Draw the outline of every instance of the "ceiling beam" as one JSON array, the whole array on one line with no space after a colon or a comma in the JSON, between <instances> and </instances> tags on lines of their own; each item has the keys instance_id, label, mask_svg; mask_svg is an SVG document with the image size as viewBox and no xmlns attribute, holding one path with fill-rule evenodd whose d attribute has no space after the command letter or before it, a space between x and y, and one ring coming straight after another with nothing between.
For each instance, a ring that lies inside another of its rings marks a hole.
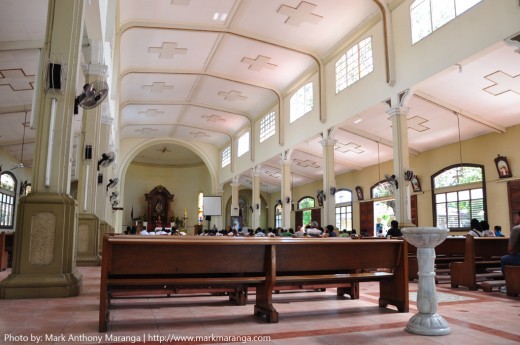
<instances>
[{"instance_id":1,"label":"ceiling beam","mask_svg":"<svg viewBox=\"0 0 520 345\"><path fill-rule=\"evenodd\" d=\"M458 114L469 120L489 128L495 132L500 133L506 133L506 128L491 121L489 121L480 116L481 115L474 114L459 108L454 105L436 98L428 94L418 90L414 90L414 95L421 99L443 108L456 114Z\"/></svg>"},{"instance_id":2,"label":"ceiling beam","mask_svg":"<svg viewBox=\"0 0 520 345\"><path fill-rule=\"evenodd\" d=\"M0 107L0 115L2 115L20 113L30 112L32 109L32 105L30 104L25 104L27 105L8 106L4 107Z\"/></svg>"},{"instance_id":3,"label":"ceiling beam","mask_svg":"<svg viewBox=\"0 0 520 345\"><path fill-rule=\"evenodd\" d=\"M0 41L0 51L7 51L22 50L41 49L44 45L43 41L30 40L26 40L24 41Z\"/></svg>"}]
</instances>

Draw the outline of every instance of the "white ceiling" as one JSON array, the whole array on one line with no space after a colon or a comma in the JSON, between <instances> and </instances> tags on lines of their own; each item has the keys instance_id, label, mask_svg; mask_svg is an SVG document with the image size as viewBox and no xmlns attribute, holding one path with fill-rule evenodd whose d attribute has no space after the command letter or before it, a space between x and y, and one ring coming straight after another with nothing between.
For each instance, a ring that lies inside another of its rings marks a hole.
<instances>
[{"instance_id":1,"label":"white ceiling","mask_svg":"<svg viewBox=\"0 0 520 345\"><path fill-rule=\"evenodd\" d=\"M316 59L326 60L340 41L379 12L376 1L356 0L316 0L307 2L298 0L119 0L121 36L119 56L120 102L120 137L174 138L216 145L220 150L242 130L264 115L293 84L316 69ZM504 78L504 72L513 77L520 74L519 54L503 42L499 43L459 64L446 71L417 85L409 105L409 144L412 155L460 140L455 112L460 113L461 140L504 129L520 123L520 80ZM37 48L43 43L47 5L47 0L3 0L0 15L0 145L20 161L26 110L29 117L33 85L37 62ZM340 125L336 132L335 170L337 174L359 169L392 159L392 137L391 124L383 104L378 104ZM310 137L294 149L292 171L295 185L321 180L323 175L322 146L318 137ZM140 153L135 160L142 163L174 166L200 164L201 159L178 145L168 144L150 148ZM263 190L278 190L282 179L278 155L260 165ZM23 150L23 163L31 164L34 149L35 131L26 128ZM247 171L241 181L246 185L251 181Z\"/></svg>"}]
</instances>

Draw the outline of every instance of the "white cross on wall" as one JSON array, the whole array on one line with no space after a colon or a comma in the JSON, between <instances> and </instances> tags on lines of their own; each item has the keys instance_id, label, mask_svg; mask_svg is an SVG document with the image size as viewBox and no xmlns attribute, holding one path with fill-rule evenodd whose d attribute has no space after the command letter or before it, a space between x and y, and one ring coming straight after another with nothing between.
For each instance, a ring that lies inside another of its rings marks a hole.
<instances>
[{"instance_id":1,"label":"white cross on wall","mask_svg":"<svg viewBox=\"0 0 520 345\"><path fill-rule=\"evenodd\" d=\"M159 53L159 58L164 59L171 59L176 55L184 55L187 53L187 49L183 48L177 48L177 43L173 42L163 42L162 47L149 47L148 50L149 53Z\"/></svg>"},{"instance_id":2,"label":"white cross on wall","mask_svg":"<svg viewBox=\"0 0 520 345\"><path fill-rule=\"evenodd\" d=\"M259 71L263 69L268 69L273 70L278 66L270 63L268 62L272 59L266 56L258 55L256 59L253 59L245 57L240 61L243 63L251 65L247 68L254 71Z\"/></svg>"},{"instance_id":3,"label":"white cross on wall","mask_svg":"<svg viewBox=\"0 0 520 345\"><path fill-rule=\"evenodd\" d=\"M495 84L491 86L483 89L493 95L498 95L510 91L520 94L520 80L519 75L515 76L508 75L508 74L501 71L498 71L485 77L487 79L495 83Z\"/></svg>"},{"instance_id":4,"label":"white cross on wall","mask_svg":"<svg viewBox=\"0 0 520 345\"><path fill-rule=\"evenodd\" d=\"M313 24L317 24L323 17L312 13L317 6L307 2L303 1L295 8L285 5L280 6L277 12L288 17L284 23L295 26L299 26L302 22L308 22Z\"/></svg>"}]
</instances>

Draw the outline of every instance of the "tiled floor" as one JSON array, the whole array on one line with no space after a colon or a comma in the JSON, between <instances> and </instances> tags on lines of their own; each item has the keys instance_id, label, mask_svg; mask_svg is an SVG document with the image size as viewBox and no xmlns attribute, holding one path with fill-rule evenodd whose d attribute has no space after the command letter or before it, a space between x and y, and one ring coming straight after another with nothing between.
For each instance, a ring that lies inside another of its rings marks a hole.
<instances>
[{"instance_id":1,"label":"tiled floor","mask_svg":"<svg viewBox=\"0 0 520 345\"><path fill-rule=\"evenodd\" d=\"M279 323L269 324L253 315L254 294L246 306L235 306L230 304L225 296L211 296L203 294L194 296L174 296L170 298L137 298L116 300L111 313L111 321L108 333L98 333L99 279L100 267L78 268L83 275L83 289L80 297L53 299L12 300L0 300L0 344L35 344L39 338L39 344L142 343L159 344L162 336L172 344L238 344L245 343L287 345L314 344L330 345L343 344L456 344L487 345L520 343L520 298L513 298L499 292L475 292L462 289L453 289L447 284L438 284L439 301L438 311L449 323L452 331L450 335L429 337L410 334L404 330L408 321L417 311L414 297L417 290L417 283L410 283L410 313L399 313L395 310L378 308L378 283L362 283L360 300L338 299L332 289L322 292L283 292L274 296L275 307L280 313ZM172 337L199 336L205 337L196 341L181 341ZM267 337L268 341L247 341L258 336ZM7 276L9 270L0 272L0 280Z\"/></svg>"}]
</instances>

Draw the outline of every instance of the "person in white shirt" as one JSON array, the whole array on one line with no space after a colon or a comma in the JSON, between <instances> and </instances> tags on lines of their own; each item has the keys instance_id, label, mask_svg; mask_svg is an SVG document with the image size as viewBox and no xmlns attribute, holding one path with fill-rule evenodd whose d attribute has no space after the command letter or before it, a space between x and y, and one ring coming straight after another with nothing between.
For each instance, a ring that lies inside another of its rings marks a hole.
<instances>
[{"instance_id":1,"label":"person in white shirt","mask_svg":"<svg viewBox=\"0 0 520 345\"><path fill-rule=\"evenodd\" d=\"M476 237L483 237L483 235L480 223L477 219L473 218L470 223L471 230L467 233L470 235Z\"/></svg>"},{"instance_id":2,"label":"person in white shirt","mask_svg":"<svg viewBox=\"0 0 520 345\"><path fill-rule=\"evenodd\" d=\"M319 230L319 226L318 222L314 221L312 221L310 227L306 227L306 232L308 236L313 237L321 237L323 233L323 232L320 228Z\"/></svg>"},{"instance_id":3,"label":"person in white shirt","mask_svg":"<svg viewBox=\"0 0 520 345\"><path fill-rule=\"evenodd\" d=\"M495 232L491 230L490 231L490 226L488 222L484 220L480 221L482 232L483 237L496 237Z\"/></svg>"}]
</instances>

